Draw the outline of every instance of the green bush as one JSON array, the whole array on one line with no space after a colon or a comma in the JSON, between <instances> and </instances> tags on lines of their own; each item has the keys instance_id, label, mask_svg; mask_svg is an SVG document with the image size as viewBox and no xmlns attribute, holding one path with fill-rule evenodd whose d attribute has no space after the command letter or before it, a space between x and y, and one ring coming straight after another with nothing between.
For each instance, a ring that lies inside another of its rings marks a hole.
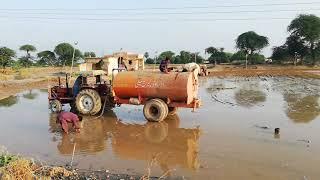
<instances>
[{"instance_id":1,"label":"green bush","mask_svg":"<svg viewBox=\"0 0 320 180\"><path fill-rule=\"evenodd\" d=\"M11 155L6 153L1 155L0 156L0 167L1 167L5 166L11 162L12 162L18 159L18 157L14 155Z\"/></svg>"}]
</instances>

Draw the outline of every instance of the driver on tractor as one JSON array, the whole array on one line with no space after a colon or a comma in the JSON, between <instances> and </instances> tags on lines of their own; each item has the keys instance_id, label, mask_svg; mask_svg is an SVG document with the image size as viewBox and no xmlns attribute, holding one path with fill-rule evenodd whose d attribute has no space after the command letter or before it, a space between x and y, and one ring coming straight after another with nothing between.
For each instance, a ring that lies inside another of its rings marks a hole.
<instances>
[{"instance_id":1,"label":"driver on tractor","mask_svg":"<svg viewBox=\"0 0 320 180\"><path fill-rule=\"evenodd\" d=\"M81 76L78 76L74 83L73 90L73 97L75 98L78 94L80 91L81 86L82 82L82 78L84 78L80 75Z\"/></svg>"}]
</instances>

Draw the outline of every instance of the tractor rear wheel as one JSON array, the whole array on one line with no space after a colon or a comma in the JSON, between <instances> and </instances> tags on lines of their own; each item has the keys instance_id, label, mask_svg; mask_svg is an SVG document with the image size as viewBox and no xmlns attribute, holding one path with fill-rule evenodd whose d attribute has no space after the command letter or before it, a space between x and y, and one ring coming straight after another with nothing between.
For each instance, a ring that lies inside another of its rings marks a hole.
<instances>
[{"instance_id":1,"label":"tractor rear wheel","mask_svg":"<svg viewBox=\"0 0 320 180\"><path fill-rule=\"evenodd\" d=\"M76 107L78 111L82 114L87 115L95 115L99 112L101 111L102 105L101 98L98 92L92 89L85 89L80 91L76 98Z\"/></svg>"},{"instance_id":2,"label":"tractor rear wheel","mask_svg":"<svg viewBox=\"0 0 320 180\"><path fill-rule=\"evenodd\" d=\"M164 101L160 99L152 99L148 101L147 101L145 105L144 106L143 111L145 118L149 121L156 122L160 122L164 120L167 117L168 113L168 107Z\"/></svg>"},{"instance_id":3,"label":"tractor rear wheel","mask_svg":"<svg viewBox=\"0 0 320 180\"><path fill-rule=\"evenodd\" d=\"M51 111L56 113L57 112L63 111L62 110L62 103L60 101L56 100L51 100L49 103L49 107Z\"/></svg>"}]
</instances>

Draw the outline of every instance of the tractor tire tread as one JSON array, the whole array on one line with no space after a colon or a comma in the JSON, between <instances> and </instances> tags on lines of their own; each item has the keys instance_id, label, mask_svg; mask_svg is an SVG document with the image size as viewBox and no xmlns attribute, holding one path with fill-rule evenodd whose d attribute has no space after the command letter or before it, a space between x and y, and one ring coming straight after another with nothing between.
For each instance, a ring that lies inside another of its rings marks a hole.
<instances>
[{"instance_id":1,"label":"tractor tire tread","mask_svg":"<svg viewBox=\"0 0 320 180\"><path fill-rule=\"evenodd\" d=\"M168 114L168 107L163 100L159 99L152 99L148 101L147 102L144 106L143 111L145 117L148 121L155 122L160 122L164 120L167 116ZM156 108L158 113L156 114L154 114L150 113L150 108L152 108L152 107Z\"/></svg>"},{"instance_id":2,"label":"tractor tire tread","mask_svg":"<svg viewBox=\"0 0 320 180\"><path fill-rule=\"evenodd\" d=\"M98 92L92 89L85 89L80 91L76 98L76 105L77 109L81 114L88 115L95 115L101 111L102 105L101 98ZM80 101L80 99L82 95L87 95L91 97L93 99L94 105L93 109L89 112L85 112L82 110L81 109L79 105Z\"/></svg>"}]
</instances>

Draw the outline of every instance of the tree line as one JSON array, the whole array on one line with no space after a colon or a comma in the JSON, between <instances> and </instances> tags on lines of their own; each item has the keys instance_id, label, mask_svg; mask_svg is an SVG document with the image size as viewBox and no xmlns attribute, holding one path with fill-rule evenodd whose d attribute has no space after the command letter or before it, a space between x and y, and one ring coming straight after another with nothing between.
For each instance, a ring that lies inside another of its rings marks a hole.
<instances>
[{"instance_id":1,"label":"tree line","mask_svg":"<svg viewBox=\"0 0 320 180\"><path fill-rule=\"evenodd\" d=\"M276 62L281 63L290 62L290 61L294 64L300 63L301 64L311 64L315 65L319 62L320 48L320 18L314 15L310 14L301 14L291 22L287 29L290 34L287 38L285 43L283 45L274 47L273 50L272 57Z\"/></svg>"},{"instance_id":2,"label":"tree line","mask_svg":"<svg viewBox=\"0 0 320 180\"><path fill-rule=\"evenodd\" d=\"M158 63L167 57L171 59L171 63L178 64L183 64L193 62L202 63L206 60L210 63L218 64L223 63L228 63L241 64L245 61L248 60L250 64L261 64L265 62L265 57L260 53L262 49L269 45L269 41L267 37L259 35L253 31L249 31L242 34L237 37L236 42L236 46L239 52L233 53L224 51L224 48L217 48L212 46L205 49L205 53L209 55L207 59L204 58L197 53L186 51L181 51L178 55L171 51L167 51L160 53L160 55L154 58L150 57L148 52L145 53L146 63L151 64Z\"/></svg>"},{"instance_id":3,"label":"tree line","mask_svg":"<svg viewBox=\"0 0 320 180\"><path fill-rule=\"evenodd\" d=\"M236 38L235 45L238 51L234 53L224 51L224 48L219 48L211 46L205 49L205 53L210 56L206 59L209 63L221 64L219 63L245 64L246 62L249 64L262 64L271 61L265 61L272 58L272 63L279 64L286 64L290 63L295 64L299 63L302 64L310 64L314 65L319 62L320 52L320 18L315 15L309 14L302 14L292 20L287 29L290 34L287 38L285 44L280 46L276 46L272 48L272 53L271 57L267 58L260 51L269 45L269 38L265 36L260 35L253 31L250 31L243 33ZM151 64L159 62L166 57L170 58L172 63L177 64L195 62L202 63L205 59L198 54L186 51L181 51L179 55L171 51L165 51L155 58L151 58L148 52L145 53L146 62Z\"/></svg>"},{"instance_id":4,"label":"tree line","mask_svg":"<svg viewBox=\"0 0 320 180\"><path fill-rule=\"evenodd\" d=\"M68 43L61 43L54 47L54 51L47 50L36 53L38 49L33 45L28 44L20 46L19 50L26 53L20 57L16 57L16 52L8 47L0 47L0 66L3 68L10 67L14 67L19 68L19 67L42 66L68 66L72 64L72 59L74 59L74 62L77 62L85 57L94 57L96 56L94 52L86 52L82 53L79 49L77 49Z\"/></svg>"},{"instance_id":5,"label":"tree line","mask_svg":"<svg viewBox=\"0 0 320 180\"><path fill-rule=\"evenodd\" d=\"M167 57L170 58L172 63L181 64L193 62L202 63L206 61L216 64L224 63L241 64L260 64L265 63L266 58L260 51L269 45L269 38L265 36L260 35L253 31L249 31L239 35L235 41L235 46L238 51L234 53L225 52L225 48L209 47L204 50L209 57L206 59L196 52L182 51L176 54L174 51L164 51L157 56L152 58L147 51L144 55L147 63L151 64L158 63ZM280 46L273 47L271 59L272 59L273 63L286 64L290 63L297 64L311 64L315 65L319 62L320 50L320 18L315 15L309 14L301 14L291 21L287 29L290 35L286 38L286 42ZM14 67L27 67L36 65L41 66L60 66L71 65L72 59L76 62L85 57L94 57L96 56L94 52L85 52L83 53L68 43L60 43L55 47L53 51L47 50L34 54L37 50L35 46L27 44L20 47L19 50L25 52L25 54L17 59L15 50L5 47L0 47L0 65L4 68L9 66Z\"/></svg>"}]
</instances>

